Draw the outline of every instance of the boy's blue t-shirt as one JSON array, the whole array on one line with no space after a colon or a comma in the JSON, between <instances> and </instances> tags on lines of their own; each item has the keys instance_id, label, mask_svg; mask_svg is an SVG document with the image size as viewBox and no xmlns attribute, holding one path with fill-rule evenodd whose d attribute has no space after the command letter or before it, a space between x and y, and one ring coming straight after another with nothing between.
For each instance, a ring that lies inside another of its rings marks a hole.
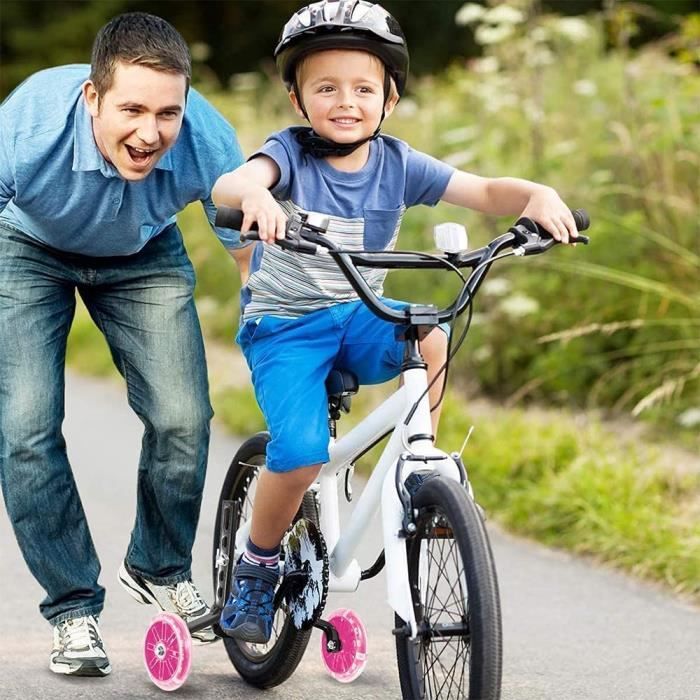
<instances>
[{"instance_id":1,"label":"boy's blue t-shirt","mask_svg":"<svg viewBox=\"0 0 700 700\"><path fill-rule=\"evenodd\" d=\"M281 176L271 192L289 217L297 211L320 213L331 218L327 237L347 250L388 250L394 248L403 214L407 207L419 204L436 205L441 198L454 171L452 167L426 154L414 150L401 140L384 135L371 142L369 159L361 170L349 173L337 170L323 159L304 154L295 136L298 126L271 135L253 156L266 155L276 162ZM278 246L258 244L253 255L249 280L242 293L243 322L266 315L295 317L339 303L357 300L357 296L333 260L327 255L313 256L283 250ZM375 293L381 294L386 270L370 269L362 272Z\"/></svg>"}]
</instances>

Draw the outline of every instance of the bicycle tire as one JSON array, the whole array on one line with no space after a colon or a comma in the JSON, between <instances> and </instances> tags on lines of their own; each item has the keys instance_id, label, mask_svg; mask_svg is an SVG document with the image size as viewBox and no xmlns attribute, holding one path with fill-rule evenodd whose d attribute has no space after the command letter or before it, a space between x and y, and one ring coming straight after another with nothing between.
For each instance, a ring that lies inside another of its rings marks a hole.
<instances>
[{"instance_id":1,"label":"bicycle tire","mask_svg":"<svg viewBox=\"0 0 700 700\"><path fill-rule=\"evenodd\" d=\"M412 700L446 700L454 698L474 700L499 700L501 692L502 658L502 632L497 577L487 533L474 502L458 482L431 474L420 484L413 497L413 505L417 511L417 534L407 540L409 579L415 616L419 631L415 639L399 634L395 637L402 698ZM396 614L396 628L403 628L406 623ZM450 636L440 636L439 631L447 632L447 625L453 625Z\"/></svg>"},{"instance_id":2,"label":"bicycle tire","mask_svg":"<svg viewBox=\"0 0 700 700\"><path fill-rule=\"evenodd\" d=\"M308 644L312 630L302 631L296 629L287 615L283 603L277 612L270 642L265 645L244 643L224 636L223 640L229 659L241 677L250 684L259 688L271 688L284 682L292 675L301 660ZM239 502L240 507L232 525L232 534L238 529L241 517L250 516L252 501L250 494L258 473L265 463L265 449L270 438L268 433L258 433L243 443L232 460L222 487L218 503L214 534L213 561L215 562L220 537L222 502L226 500ZM318 515L313 495L307 492L293 522L302 517L312 520L318 526ZM216 565L214 562L214 583L216 588ZM232 555L230 565L232 571L235 564ZM233 577L230 571L229 580Z\"/></svg>"}]
</instances>

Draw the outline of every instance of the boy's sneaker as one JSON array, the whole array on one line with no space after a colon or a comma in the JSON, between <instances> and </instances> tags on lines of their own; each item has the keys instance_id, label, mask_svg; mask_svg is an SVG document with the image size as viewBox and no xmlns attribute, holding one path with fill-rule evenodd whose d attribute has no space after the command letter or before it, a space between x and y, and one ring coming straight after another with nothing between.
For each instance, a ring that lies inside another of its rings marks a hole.
<instances>
[{"instance_id":1,"label":"boy's sneaker","mask_svg":"<svg viewBox=\"0 0 700 700\"><path fill-rule=\"evenodd\" d=\"M221 614L220 625L225 634L240 641L261 644L267 643L270 639L275 612L274 607L275 590L279 577L278 569L245 563L239 563L234 572L234 588Z\"/></svg>"},{"instance_id":2,"label":"boy's sneaker","mask_svg":"<svg viewBox=\"0 0 700 700\"><path fill-rule=\"evenodd\" d=\"M112 671L100 635L98 625L98 618L94 616L84 616L63 621L53 627L53 647L50 659L50 670L56 673L80 676L106 676Z\"/></svg>"},{"instance_id":3,"label":"boy's sneaker","mask_svg":"<svg viewBox=\"0 0 700 700\"><path fill-rule=\"evenodd\" d=\"M153 604L165 612L175 613L188 623L192 622L206 615L210 612L201 595L191 580L169 585L160 585L147 581L137 573L128 567L124 560L119 568L118 579L122 586L134 599L143 604ZM200 644L207 644L217 641L218 637L210 626L192 633L193 642Z\"/></svg>"}]
</instances>

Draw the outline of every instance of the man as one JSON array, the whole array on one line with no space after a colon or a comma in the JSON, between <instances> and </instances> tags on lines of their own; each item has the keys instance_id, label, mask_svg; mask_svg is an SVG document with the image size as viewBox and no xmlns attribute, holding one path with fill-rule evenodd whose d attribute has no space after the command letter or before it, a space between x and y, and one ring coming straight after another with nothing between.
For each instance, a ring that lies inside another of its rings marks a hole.
<instances>
[{"instance_id":1,"label":"man","mask_svg":"<svg viewBox=\"0 0 700 700\"><path fill-rule=\"evenodd\" d=\"M139 469L136 523L118 580L134 597L192 620L209 612L191 578L191 556L205 475L211 415L203 343L193 301L194 276L174 215L192 201L201 200L212 223L215 210L209 195L217 177L241 164L242 157L233 128L190 86L191 60L184 40L168 22L146 13L128 13L112 19L95 37L91 66L71 65L39 72L20 85L0 107L0 480L7 510L26 563L47 594L39 609L53 626L54 642L49 668L63 674L105 676L111 669L98 626L105 590L98 583L100 567L67 457L62 433L65 347L74 312L76 288L108 343L116 365L126 380L129 403L145 425ZM224 245L237 257L240 240L230 232L216 230ZM216 639L210 628L197 635L202 643Z\"/></svg>"}]
</instances>

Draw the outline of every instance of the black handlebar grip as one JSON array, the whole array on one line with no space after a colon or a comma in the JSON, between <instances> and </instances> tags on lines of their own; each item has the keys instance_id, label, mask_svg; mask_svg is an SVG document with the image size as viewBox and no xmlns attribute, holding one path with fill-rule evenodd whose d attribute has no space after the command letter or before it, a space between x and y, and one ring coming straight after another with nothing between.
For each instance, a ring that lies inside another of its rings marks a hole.
<instances>
[{"instance_id":1,"label":"black handlebar grip","mask_svg":"<svg viewBox=\"0 0 700 700\"><path fill-rule=\"evenodd\" d=\"M590 219L588 213L583 209L576 209L571 211L578 231L584 231L588 229L590 225Z\"/></svg>"},{"instance_id":2,"label":"black handlebar grip","mask_svg":"<svg viewBox=\"0 0 700 700\"><path fill-rule=\"evenodd\" d=\"M215 220L215 225L218 227L240 230L243 221L244 215L241 210L225 206L222 206L217 209ZM257 223L254 222L247 233L242 233L240 237L240 241L248 241L259 240L257 233Z\"/></svg>"},{"instance_id":3,"label":"black handlebar grip","mask_svg":"<svg viewBox=\"0 0 700 700\"><path fill-rule=\"evenodd\" d=\"M244 215L241 210L225 206L222 206L217 209L215 220L215 225L218 227L240 230L243 221ZM254 222L250 229L252 231L257 230L257 224Z\"/></svg>"}]
</instances>

